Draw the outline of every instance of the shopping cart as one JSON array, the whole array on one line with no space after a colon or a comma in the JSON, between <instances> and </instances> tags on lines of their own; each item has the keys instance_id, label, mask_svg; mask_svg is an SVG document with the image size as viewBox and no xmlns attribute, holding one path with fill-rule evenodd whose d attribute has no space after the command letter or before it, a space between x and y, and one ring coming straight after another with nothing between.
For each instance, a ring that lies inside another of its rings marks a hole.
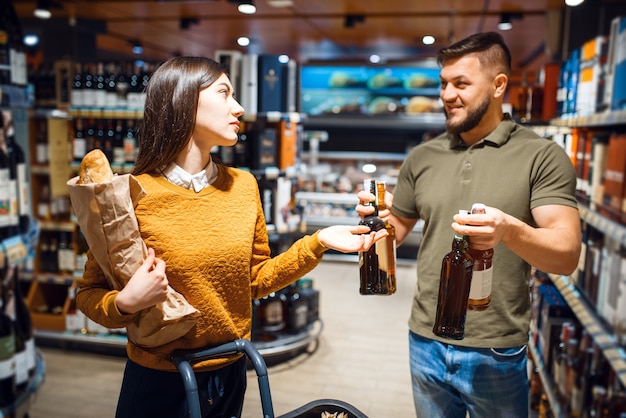
<instances>
[{"instance_id":1,"label":"shopping cart","mask_svg":"<svg viewBox=\"0 0 626 418\"><path fill-rule=\"evenodd\" d=\"M197 382L192 369L192 363L212 358L227 356L237 354L245 354L250 361L255 370L257 375L262 409L264 418L275 418L274 414L266 363L261 355L251 342L246 339L239 339L216 347L199 350L176 350L171 357L173 361L183 378L189 409L189 418L201 418L201 413ZM280 416L279 418L320 418L326 412L331 415L337 413L345 413L348 418L368 418L363 413L353 406L345 402L332 399L321 399L310 402L303 406Z\"/></svg>"}]
</instances>

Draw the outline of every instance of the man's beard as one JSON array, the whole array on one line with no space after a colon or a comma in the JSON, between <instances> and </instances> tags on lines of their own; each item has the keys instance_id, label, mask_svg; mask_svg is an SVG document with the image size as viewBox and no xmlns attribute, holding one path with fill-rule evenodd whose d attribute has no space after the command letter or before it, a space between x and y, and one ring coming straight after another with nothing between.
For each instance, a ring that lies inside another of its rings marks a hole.
<instances>
[{"instance_id":1,"label":"man's beard","mask_svg":"<svg viewBox=\"0 0 626 418\"><path fill-rule=\"evenodd\" d=\"M450 133L456 135L460 135L460 134L471 130L478 126L484 116L487 112L490 105L490 96L485 96L475 109L469 109L466 117L457 123L453 123L449 120L447 111L445 112L446 116L446 130Z\"/></svg>"}]
</instances>

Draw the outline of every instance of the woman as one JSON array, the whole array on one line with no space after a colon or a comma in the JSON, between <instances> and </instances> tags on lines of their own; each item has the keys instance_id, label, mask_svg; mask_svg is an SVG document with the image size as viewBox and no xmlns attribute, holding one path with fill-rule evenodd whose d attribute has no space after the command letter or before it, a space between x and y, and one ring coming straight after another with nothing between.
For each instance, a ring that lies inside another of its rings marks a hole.
<instances>
[{"instance_id":1,"label":"woman","mask_svg":"<svg viewBox=\"0 0 626 418\"><path fill-rule=\"evenodd\" d=\"M135 210L143 239L148 247L148 256L124 288L118 292L110 289L100 267L90 254L79 288L76 305L91 319L110 328L124 327L143 309L164 301L168 284L186 298L201 314L196 325L182 338L155 348L140 347L129 341L127 348L128 359L117 409L116 417L186 417L186 401L182 380L170 359L173 349L214 346L240 338L251 338L251 300L260 298L293 282L317 266L327 248L345 252L364 251L387 233L381 231L376 234L361 226L332 226L302 238L283 253L272 258L256 179L248 172L219 164L211 159L210 150L216 146L235 146L244 110L234 98L232 86L222 67L212 60L198 57L176 57L162 64L153 74L146 90L147 95L139 141L139 152L133 173L147 193L139 202ZM241 415L246 384L246 359L240 355L224 359L213 359L195 364L203 416L232 417Z\"/></svg>"}]
</instances>

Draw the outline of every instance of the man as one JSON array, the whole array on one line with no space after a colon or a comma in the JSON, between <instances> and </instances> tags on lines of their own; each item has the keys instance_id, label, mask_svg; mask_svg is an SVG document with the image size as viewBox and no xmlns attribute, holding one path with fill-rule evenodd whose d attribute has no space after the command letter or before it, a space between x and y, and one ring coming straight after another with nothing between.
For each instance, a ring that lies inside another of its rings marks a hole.
<instances>
[{"instance_id":1,"label":"man","mask_svg":"<svg viewBox=\"0 0 626 418\"><path fill-rule=\"evenodd\" d=\"M510 74L510 53L501 36L494 32L475 34L439 51L441 98L446 116L446 132L412 150L402 165L394 192L387 201L390 211L379 212L395 226L398 244L404 240L420 218L424 220L423 239L418 256L417 269L418 277L409 324L410 362L417 417L464 417L467 411L471 417L528 417L528 383L526 363L530 313L529 280L531 266L557 274L570 274L577 266L581 242L580 222L575 197L575 171L564 150L555 143L514 122L501 110ZM464 340L451 340L435 336L432 331L435 318L442 257L450 251L454 233L470 236L470 247L479 250L494 248L492 293L489 307L483 311L467 311ZM486 204L486 214L459 215L459 209L469 209L475 201ZM357 205L357 211L362 217L369 212L364 205ZM359 192L360 201L373 198L369 193Z\"/></svg>"}]
</instances>

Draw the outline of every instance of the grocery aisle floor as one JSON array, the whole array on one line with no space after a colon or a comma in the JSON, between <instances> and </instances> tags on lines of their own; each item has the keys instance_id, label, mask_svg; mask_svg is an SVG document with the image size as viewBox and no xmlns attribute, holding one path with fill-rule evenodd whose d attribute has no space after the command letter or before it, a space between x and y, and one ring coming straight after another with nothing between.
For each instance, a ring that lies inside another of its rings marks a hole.
<instances>
[{"instance_id":1,"label":"grocery aisle floor","mask_svg":"<svg viewBox=\"0 0 626 418\"><path fill-rule=\"evenodd\" d=\"M317 399L331 398L349 402L371 418L408 417L414 416L408 363L407 322L416 275L414 264L398 266L398 292L391 297L361 296L358 292L358 273L356 261L333 261L327 256L324 261L306 277L314 279L314 287L320 290L320 314L324 325L318 342L310 345L309 352L269 367L269 378L275 415L283 414ZM30 418L100 418L113 417L125 362L125 358L49 347L40 347L46 363L46 378L30 409ZM251 369L248 374L249 380L243 418L262 417L256 375Z\"/></svg>"}]
</instances>

